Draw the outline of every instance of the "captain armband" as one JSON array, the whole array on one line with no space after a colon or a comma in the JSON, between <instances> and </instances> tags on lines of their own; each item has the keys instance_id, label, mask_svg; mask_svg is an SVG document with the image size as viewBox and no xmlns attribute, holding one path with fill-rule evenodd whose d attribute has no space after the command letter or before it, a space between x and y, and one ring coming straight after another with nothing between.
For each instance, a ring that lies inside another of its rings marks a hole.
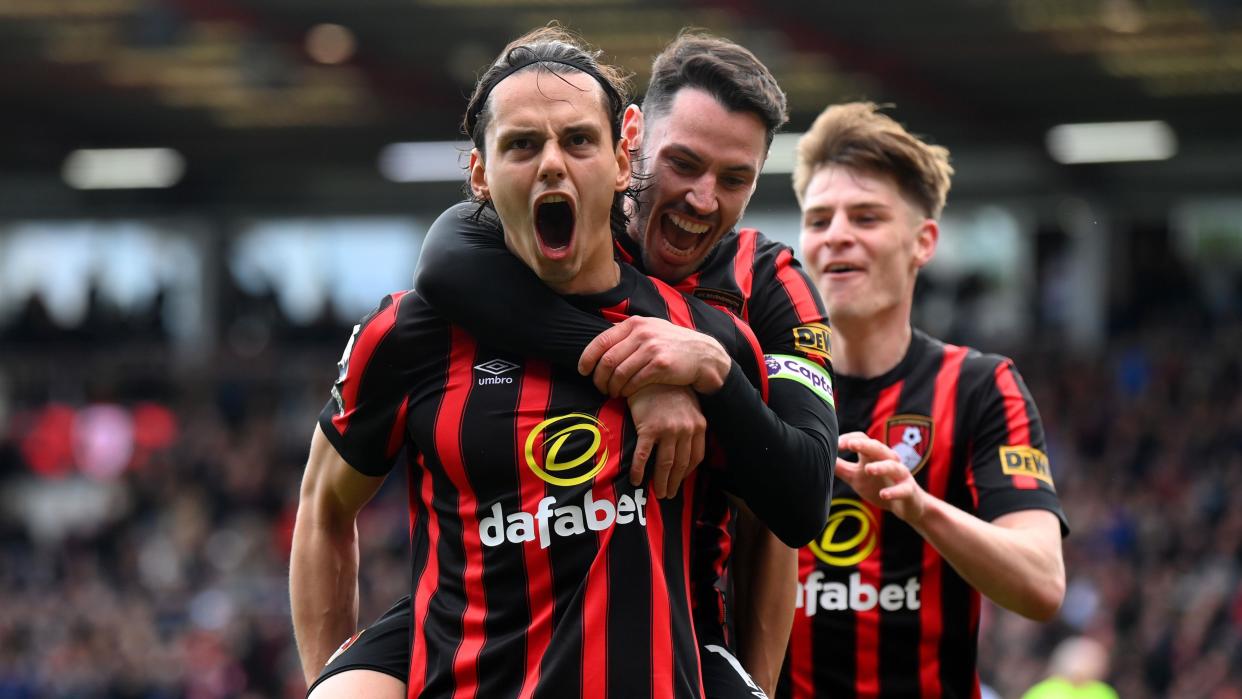
<instances>
[{"instance_id":1,"label":"captain armband","mask_svg":"<svg viewBox=\"0 0 1242 699\"><path fill-rule=\"evenodd\" d=\"M769 381L780 379L795 381L805 386L835 410L835 403L831 378L829 374L822 366L800 357L780 354L765 355L766 370Z\"/></svg>"}]
</instances>

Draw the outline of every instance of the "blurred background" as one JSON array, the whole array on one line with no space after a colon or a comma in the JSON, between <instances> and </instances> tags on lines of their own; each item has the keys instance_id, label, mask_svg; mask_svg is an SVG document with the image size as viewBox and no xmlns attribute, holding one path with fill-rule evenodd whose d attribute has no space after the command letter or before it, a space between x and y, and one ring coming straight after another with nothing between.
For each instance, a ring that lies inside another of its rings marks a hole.
<instances>
[{"instance_id":1,"label":"blurred background","mask_svg":"<svg viewBox=\"0 0 1242 699\"><path fill-rule=\"evenodd\" d=\"M1015 357L1042 411L1057 485L1074 531L1065 544L1070 588L1058 620L1043 626L988 608L980 647L982 679L1002 697L1017 697L1045 675L1050 651L1067 636L1086 635L1103 643L1112 664L1106 678L1125 697L1242 697L1242 70L1242 5L1236 0L926 0L816 3L756 0L0 0L0 680L0 697L299 697L304 690L290 632L286 566L299 481L315 417L326 400L350 327L388 291L408 287L426 226L462 193L460 118L477 71L517 34L555 18L580 32L645 83L651 58L685 25L701 27L741 42L768 64L790 96L789 135L778 138L744 222L796 246L798 215L789 183L794 139L829 102L860 99L891 103L897 120L951 150L957 170L937 258L921 277L916 322L936 335ZM408 588L403 474L396 474L363 516L363 624Z\"/></svg>"}]
</instances>

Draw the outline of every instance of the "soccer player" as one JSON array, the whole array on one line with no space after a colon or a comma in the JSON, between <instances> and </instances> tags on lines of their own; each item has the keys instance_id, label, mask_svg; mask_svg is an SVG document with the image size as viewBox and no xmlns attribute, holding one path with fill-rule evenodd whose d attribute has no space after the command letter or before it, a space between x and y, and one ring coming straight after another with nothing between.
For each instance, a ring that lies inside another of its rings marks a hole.
<instances>
[{"instance_id":1,"label":"soccer player","mask_svg":"<svg viewBox=\"0 0 1242 699\"><path fill-rule=\"evenodd\" d=\"M340 362L340 375L312 440L295 530L291 585L295 627L304 668L313 677L339 639L354 629L357 605L356 515L403 452L411 481L413 593L409 687L411 696L703 696L697 648L690 620L688 575L693 479L674 497L656 500L627 477L636 441L624 400L606 397L578 374L489 346L443 318L414 293L395 293L357 327ZM765 382L763 362L745 328L701 302L686 299L613 260L609 225L630 179L627 141L619 136L624 97L614 74L559 31L545 28L513 42L479 82L466 117L477 146L471 157L470 188L500 214L506 246L552 288L603 317L618 320L626 313L651 312L712 333L727 358L698 365L691 386L705 397L725 390L727 378L741 376L756 401Z\"/></svg>"},{"instance_id":2,"label":"soccer player","mask_svg":"<svg viewBox=\"0 0 1242 699\"><path fill-rule=\"evenodd\" d=\"M727 455L750 463L752 480L730 490L754 496L747 502L794 547L805 543L805 531L788 525L794 485L781 471L792 466L811 473L834 462L837 430L831 404L827 322L813 287L787 249L752 230L733 230L753 192L773 135L786 119L784 96L768 69L743 47L719 38L685 32L656 58L643 110L630 106L622 130L638 147L638 213L617 236L619 255L683 291L736 314L753 328L765 353L771 356L770 410L743 400L720 400L725 390L703 403ZM442 313L494 342L549 357L557 365L574 369L589 344L591 357L605 357L595 375L602 388L615 378L621 387L652 363L684 368L678 328L644 319L629 320L614 329L549 293L505 253L496 230L472 223L468 205L458 205L441 216L430 232L420 260L418 288ZM775 685L792 620L796 554L742 510L737 520L736 546L721 529L733 521L728 501L702 496L694 578L696 630L703 648L704 680L710 697L751 696ZM402 677L400 659L383 650L383 629L400 638L400 604L333 662L325 674L365 666ZM716 585L732 547L737 653L754 680L739 672L724 625L725 605ZM672 483L661 494L672 491L688 464L661 450L652 481ZM502 288L524 308L521 321L477 292L483 285ZM633 350L638 363L625 364L610 349L618 343ZM659 377L653 372L636 381L673 378L670 371Z\"/></svg>"},{"instance_id":3,"label":"soccer player","mask_svg":"<svg viewBox=\"0 0 1242 699\"><path fill-rule=\"evenodd\" d=\"M910 326L916 274L934 255L952 170L946 149L924 143L868 102L829 106L799 142L793 184L802 209L801 252L833 321L833 346L842 451L860 451L858 463L839 460L830 520L820 538L800 552L798 604L787 663L778 697L979 697L976 649L981 593L1006 608L1036 620L1049 620L1058 610L1066 587L1060 540L1067 529L1050 474L1039 414L1011 360L944 343ZM862 443L865 434L892 448L876 450Z\"/></svg>"}]
</instances>

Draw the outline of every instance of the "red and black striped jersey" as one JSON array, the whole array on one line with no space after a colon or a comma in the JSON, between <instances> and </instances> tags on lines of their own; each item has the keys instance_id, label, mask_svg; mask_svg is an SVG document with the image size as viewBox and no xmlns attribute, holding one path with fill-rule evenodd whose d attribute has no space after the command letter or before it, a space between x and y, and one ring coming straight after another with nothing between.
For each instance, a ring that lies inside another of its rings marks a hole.
<instances>
[{"instance_id":1,"label":"red and black striped jersey","mask_svg":"<svg viewBox=\"0 0 1242 699\"><path fill-rule=\"evenodd\" d=\"M981 597L910 525L864 501L843 482L836 482L829 521L820 537L799 552L798 608L778 696L796 699L868 697L976 698L980 696L975 659ZM837 376L837 398L842 431L861 431L892 446L928 493L986 521L1023 509L1052 510L1065 524L1045 454L1044 434L1035 404L1010 359L940 342L915 329L908 353L895 368L874 380Z\"/></svg>"},{"instance_id":2,"label":"red and black striped jersey","mask_svg":"<svg viewBox=\"0 0 1242 699\"><path fill-rule=\"evenodd\" d=\"M694 477L686 482L678 498L657 500L627 478L636 436L623 399L608 399L576 372L489 347L445 320L414 293L392 294L356 329L341 360L339 378L319 420L323 430L343 458L363 474L384 475L404 453L410 488L413 614L410 697L702 697L702 692L688 578ZM744 325L623 266L622 284L606 294L576 297L576 304L607 316L650 314L708 332L719 339L756 386L766 385L761 354Z\"/></svg>"},{"instance_id":3,"label":"red and black striped jersey","mask_svg":"<svg viewBox=\"0 0 1242 699\"><path fill-rule=\"evenodd\" d=\"M816 363L831 372L830 332L819 294L788 247L769 239L756 229L742 229L726 234L695 273L673 286L683 293L697 297L746 321L755 333L766 356L788 355ZM727 486L711 487L721 474L713 470L704 473L695 499L696 531L693 541L694 566L691 577L694 593L695 622L701 639L732 647L731 620L725 592L732 543L731 528L737 513L725 493ZM621 258L634 263L642 258L636 243L628 237L616 239Z\"/></svg>"}]
</instances>

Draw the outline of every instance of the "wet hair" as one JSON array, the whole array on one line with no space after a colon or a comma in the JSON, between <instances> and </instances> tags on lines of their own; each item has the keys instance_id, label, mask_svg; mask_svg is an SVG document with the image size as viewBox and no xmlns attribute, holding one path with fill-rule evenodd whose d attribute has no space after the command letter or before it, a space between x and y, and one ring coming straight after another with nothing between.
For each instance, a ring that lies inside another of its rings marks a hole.
<instances>
[{"instance_id":1,"label":"wet hair","mask_svg":"<svg viewBox=\"0 0 1242 699\"><path fill-rule=\"evenodd\" d=\"M609 123L613 145L620 139L622 119L629 100L628 74L619 68L600 61L601 52L590 47L580 38L566 29L554 23L548 26L535 29L509 43L481 75L469 99L462 127L481 157L486 161L486 130L491 121L490 95L497 85L512 75L529 70L540 70L563 80L562 76L577 72L587 74L599 84L603 93L603 109ZM624 197L633 194L628 190L615 195L611 213L613 232L623 231L628 221L623 204ZM478 216L486 208L491 208L491 202L481 201Z\"/></svg>"},{"instance_id":2,"label":"wet hair","mask_svg":"<svg viewBox=\"0 0 1242 699\"><path fill-rule=\"evenodd\" d=\"M751 112L759 118L766 128L765 145L770 147L774 135L788 119L786 96L767 67L749 50L729 40L692 30L685 30L655 58L647 91L643 101L643 112L649 120L668 113L678 92L689 87L704 90L731 112Z\"/></svg>"},{"instance_id":3,"label":"wet hair","mask_svg":"<svg viewBox=\"0 0 1242 699\"><path fill-rule=\"evenodd\" d=\"M879 112L880 106L870 102L855 102L830 106L819 115L811 127L798 142L793 187L800 204L815 172L826 165L838 165L868 173L893 176L902 193L920 206L925 216L938 219L945 204L954 170L949 161L949 151L942 146L930 145L911 134L900 124L887 115Z\"/></svg>"}]
</instances>

